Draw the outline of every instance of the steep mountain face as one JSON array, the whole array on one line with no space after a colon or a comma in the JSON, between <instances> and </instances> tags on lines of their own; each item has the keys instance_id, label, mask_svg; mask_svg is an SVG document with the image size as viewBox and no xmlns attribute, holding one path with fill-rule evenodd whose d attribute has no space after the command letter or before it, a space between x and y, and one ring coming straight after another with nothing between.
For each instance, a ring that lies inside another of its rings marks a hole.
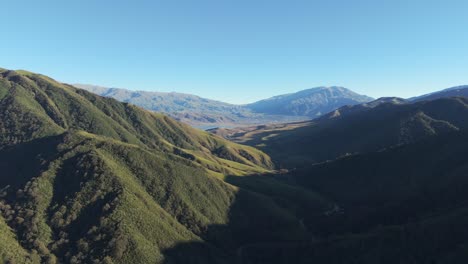
<instances>
[{"instance_id":1,"label":"steep mountain face","mask_svg":"<svg viewBox=\"0 0 468 264\"><path fill-rule=\"evenodd\" d=\"M427 94L416 97L410 98L407 100L414 102L428 100L433 100L441 98L458 97L467 97L468 95L468 85L461 85L463 86L458 86L450 88L445 89L437 92Z\"/></svg>"},{"instance_id":2,"label":"steep mountain face","mask_svg":"<svg viewBox=\"0 0 468 264\"><path fill-rule=\"evenodd\" d=\"M341 87L318 87L291 94L281 95L247 105L247 107L255 112L280 115L307 116L314 118L320 116L345 105L353 105L368 102L374 99L370 97L358 94L348 89Z\"/></svg>"},{"instance_id":3,"label":"steep mountain face","mask_svg":"<svg viewBox=\"0 0 468 264\"><path fill-rule=\"evenodd\" d=\"M295 210L319 213L327 209L329 202L309 191L272 180L264 180L275 190L235 187L247 184L235 180L242 175L261 174L269 172L273 166L267 154L253 148L236 144L202 131L196 130L163 115L149 112L132 105L97 96L89 92L59 83L45 76L22 71L11 71L0 69L0 261L12 263L188 263L231 263L235 261L236 250L243 245L264 241L280 241L303 238L306 232ZM275 192L285 193L292 192L295 196L275 198Z\"/></svg>"},{"instance_id":4,"label":"steep mountain face","mask_svg":"<svg viewBox=\"0 0 468 264\"><path fill-rule=\"evenodd\" d=\"M99 95L113 98L123 102L128 102L152 111L165 113L181 121L198 127L207 128L218 126L223 127L230 127L246 125L292 122L311 119L334 110L339 107L346 105L352 105L372 100L372 98L355 93L345 88L339 87L322 87L310 89L291 94L278 96L247 105L234 105L207 99L192 95L176 93L166 93L135 91L113 88L107 88L89 85L75 84L74 86L90 91Z\"/></svg>"},{"instance_id":5,"label":"steep mountain face","mask_svg":"<svg viewBox=\"0 0 468 264\"><path fill-rule=\"evenodd\" d=\"M277 129L266 126L251 130L247 133L231 134L230 139L260 148L269 153L280 166L289 168L322 161L331 160L341 156L364 152L377 151L391 146L409 143L431 136L467 128L468 124L468 98L443 98L437 100L420 102L411 104L397 99L381 99L368 104L342 107L318 119L304 123L294 123Z\"/></svg>"}]
</instances>

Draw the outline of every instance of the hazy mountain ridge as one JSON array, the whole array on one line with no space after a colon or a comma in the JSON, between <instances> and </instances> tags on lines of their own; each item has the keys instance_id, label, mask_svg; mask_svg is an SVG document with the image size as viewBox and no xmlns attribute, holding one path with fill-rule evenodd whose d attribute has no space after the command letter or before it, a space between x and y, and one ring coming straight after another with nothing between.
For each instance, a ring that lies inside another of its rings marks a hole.
<instances>
[{"instance_id":1,"label":"hazy mountain ridge","mask_svg":"<svg viewBox=\"0 0 468 264\"><path fill-rule=\"evenodd\" d=\"M457 86L453 87L427 94L415 97L409 98L408 100L413 102L427 100L432 100L440 98L451 97L464 97L468 96L468 85L459 85L461 86Z\"/></svg>"},{"instance_id":2,"label":"hazy mountain ridge","mask_svg":"<svg viewBox=\"0 0 468 264\"><path fill-rule=\"evenodd\" d=\"M319 87L305 90L290 94L276 96L247 105L247 107L256 112L285 115L305 115L314 118L327 113L339 107L346 105L353 105L371 101L373 98L355 93L350 90L343 87L334 87Z\"/></svg>"},{"instance_id":3,"label":"hazy mountain ridge","mask_svg":"<svg viewBox=\"0 0 468 264\"><path fill-rule=\"evenodd\" d=\"M278 123L305 120L314 118L347 104L351 105L372 100L372 98L357 94L343 87L322 87L304 90L296 93L278 96L247 105L235 105L203 98L193 95L177 93L168 93L137 91L132 91L124 89L110 88L88 85L75 84L76 87L83 88L102 96L111 97L120 101L131 103L152 111L163 112L181 121L200 127L214 126L231 127L240 125Z\"/></svg>"}]
</instances>

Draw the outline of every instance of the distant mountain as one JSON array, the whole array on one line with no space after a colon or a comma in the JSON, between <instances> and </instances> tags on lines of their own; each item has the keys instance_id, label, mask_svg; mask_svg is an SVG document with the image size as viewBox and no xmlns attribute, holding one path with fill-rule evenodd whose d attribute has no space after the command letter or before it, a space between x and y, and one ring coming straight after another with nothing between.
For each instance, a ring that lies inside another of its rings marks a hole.
<instances>
[{"instance_id":1,"label":"distant mountain","mask_svg":"<svg viewBox=\"0 0 468 264\"><path fill-rule=\"evenodd\" d=\"M347 105L339 108L320 117L318 119L322 120L325 119L334 118L345 115L354 114L358 112L364 111L387 104L392 105L399 105L409 103L409 101L405 99L397 97L382 97L375 100L365 103L354 105Z\"/></svg>"},{"instance_id":2,"label":"distant mountain","mask_svg":"<svg viewBox=\"0 0 468 264\"><path fill-rule=\"evenodd\" d=\"M357 94L345 88L339 87L321 87L306 90L292 94L278 96L247 105L235 105L203 98L191 94L133 91L124 89L100 87L91 85L75 84L75 87L82 88L102 96L110 97L123 102L128 102L152 111L165 113L179 120L197 127L229 127L258 124L289 122L312 119L344 105L351 105L372 100L372 98Z\"/></svg>"},{"instance_id":3,"label":"distant mountain","mask_svg":"<svg viewBox=\"0 0 468 264\"><path fill-rule=\"evenodd\" d=\"M131 103L152 111L168 113L187 112L204 112L208 111L214 113L228 113L238 115L245 111L241 106L239 106L222 102L199 97L194 95L181 93L172 92L168 93L160 92L134 91L116 88L108 88L90 85L74 84L73 86L90 91L99 95L113 98L119 101Z\"/></svg>"},{"instance_id":4,"label":"distant mountain","mask_svg":"<svg viewBox=\"0 0 468 264\"><path fill-rule=\"evenodd\" d=\"M326 213L323 222L316 222L317 217L304 216L303 222L308 226L315 226L316 234L325 235L328 239L309 244L299 243L280 246L263 244L253 245L242 251L246 259L268 259L271 263L332 263L336 264L353 263L371 264L376 263L466 263L468 259L468 229L464 226L468 218L468 196L465 190L468 186L468 98L457 97L438 99L413 103L397 98L382 98L368 104L342 107L335 111L340 114L326 116L307 122L259 126L254 128L222 129L213 131L230 139L261 148L285 169L283 174L272 175L275 179L297 185L320 194L335 202L334 208ZM288 259L282 262L277 259ZM306 224L315 220L314 224Z\"/></svg>"},{"instance_id":5,"label":"distant mountain","mask_svg":"<svg viewBox=\"0 0 468 264\"><path fill-rule=\"evenodd\" d=\"M427 100L432 100L440 98L453 97L467 97L468 95L468 85L461 85L463 86L458 86L431 93L415 97L409 98L408 100L413 102Z\"/></svg>"},{"instance_id":6,"label":"distant mountain","mask_svg":"<svg viewBox=\"0 0 468 264\"><path fill-rule=\"evenodd\" d=\"M280 115L303 116L307 116L314 118L327 113L345 105L353 105L368 102L373 100L373 98L363 95L358 94L350 90L343 87L318 87L301 91L295 93L276 96L268 99L263 100L247 105L248 108L258 113L262 113Z\"/></svg>"},{"instance_id":7,"label":"distant mountain","mask_svg":"<svg viewBox=\"0 0 468 264\"><path fill-rule=\"evenodd\" d=\"M74 84L74 86L79 88L84 89L102 96L113 98L122 102L128 102L146 109L152 111L165 113L179 120L192 125L201 127L206 126L214 126L218 125L231 126L234 124L251 124L259 122L270 122L260 114L255 114L241 106L226 103L199 97L194 95L179 93L148 92L144 91L133 91L125 89L113 88L108 88L90 85ZM278 120L287 120L279 118Z\"/></svg>"},{"instance_id":8,"label":"distant mountain","mask_svg":"<svg viewBox=\"0 0 468 264\"><path fill-rule=\"evenodd\" d=\"M242 128L240 132L234 128L233 132L218 130L211 131L234 141L258 147L271 155L277 163L285 167L295 167L310 163L327 161L345 155L379 150L391 146L405 144L431 136L452 131L468 128L468 98L442 98L437 100L408 103L401 99L395 98L384 98L363 105L347 106L342 107L320 118L307 122L282 125L261 126L251 129Z\"/></svg>"},{"instance_id":9,"label":"distant mountain","mask_svg":"<svg viewBox=\"0 0 468 264\"><path fill-rule=\"evenodd\" d=\"M307 122L265 125L236 130L220 129L222 136L240 139L251 146L237 144L212 134L192 128L163 114L151 112L131 104L100 96L35 73L0 69L0 263L86 263L229 264L240 263L251 264L322 263L333 264L416 263L441 264L468 263L468 112L468 98L454 97L412 103L398 98L382 98L362 105L344 106L329 114Z\"/></svg>"}]
</instances>

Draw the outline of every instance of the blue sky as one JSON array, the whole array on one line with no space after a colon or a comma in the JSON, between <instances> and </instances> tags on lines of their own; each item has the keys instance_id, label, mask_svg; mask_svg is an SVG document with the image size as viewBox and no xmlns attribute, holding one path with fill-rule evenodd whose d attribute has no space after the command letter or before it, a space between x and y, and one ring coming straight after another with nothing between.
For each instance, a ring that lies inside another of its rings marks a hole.
<instances>
[{"instance_id":1,"label":"blue sky","mask_svg":"<svg viewBox=\"0 0 468 264\"><path fill-rule=\"evenodd\" d=\"M25 69L45 74L67 83L85 83L142 90L169 91L183 92L234 103L246 103L274 95L292 92L312 87L338 85L375 97L386 96L408 97L456 85L468 84L468 1L441 1L403 0L381 1L347 0L299 1L225 0L109 1L105 0L57 1L11 1L1 1L0 67L12 69Z\"/></svg>"}]
</instances>

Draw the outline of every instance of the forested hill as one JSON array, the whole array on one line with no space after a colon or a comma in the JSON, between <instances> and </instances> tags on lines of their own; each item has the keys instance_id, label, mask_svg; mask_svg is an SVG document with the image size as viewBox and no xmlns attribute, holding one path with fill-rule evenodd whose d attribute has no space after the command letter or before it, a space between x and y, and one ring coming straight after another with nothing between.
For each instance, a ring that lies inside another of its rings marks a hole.
<instances>
[{"instance_id":1,"label":"forested hill","mask_svg":"<svg viewBox=\"0 0 468 264\"><path fill-rule=\"evenodd\" d=\"M23 71L0 70L0 210L0 262L15 263L186 263L187 259L192 263L232 263L236 249L245 244L268 240L281 240L303 236L304 229L294 211L297 206L285 206L271 196L243 189L226 182L227 177L268 173L273 167L269 157L257 149L236 144L202 131L196 130L161 114L152 113L130 104L103 97L57 82L46 76ZM275 183L276 189L285 192L291 191L298 194L283 201L301 200L305 208L319 212L326 209L327 203L301 188Z\"/></svg>"},{"instance_id":2,"label":"forested hill","mask_svg":"<svg viewBox=\"0 0 468 264\"><path fill-rule=\"evenodd\" d=\"M333 208L320 217L305 215L303 221L307 227L314 227L316 242L281 244L256 244L243 249L243 256L247 263L261 263L267 261L274 263L325 263L341 264L356 263L362 264L385 263L466 263L468 259L468 230L465 223L468 218L468 196L465 190L468 186L468 99L464 97L454 97L410 103L394 98L386 98L370 104L343 108L310 122L263 126L233 130L218 130L214 132L237 141L256 146L272 156L274 160L284 168L283 174L271 175L274 179L310 190L335 203Z\"/></svg>"},{"instance_id":3,"label":"forested hill","mask_svg":"<svg viewBox=\"0 0 468 264\"><path fill-rule=\"evenodd\" d=\"M231 133L223 129L220 134L253 146L239 145L215 135L189 127L167 116L144 110L134 105L99 96L35 73L0 69L0 262L9 263L241 263L255 264L315 263L326 264L425 263L451 264L468 262L467 196L468 176L468 99L460 97L429 100L413 103L395 98L385 98L362 105L342 107L313 121L281 125L268 125ZM275 171L275 165L283 169Z\"/></svg>"}]
</instances>

